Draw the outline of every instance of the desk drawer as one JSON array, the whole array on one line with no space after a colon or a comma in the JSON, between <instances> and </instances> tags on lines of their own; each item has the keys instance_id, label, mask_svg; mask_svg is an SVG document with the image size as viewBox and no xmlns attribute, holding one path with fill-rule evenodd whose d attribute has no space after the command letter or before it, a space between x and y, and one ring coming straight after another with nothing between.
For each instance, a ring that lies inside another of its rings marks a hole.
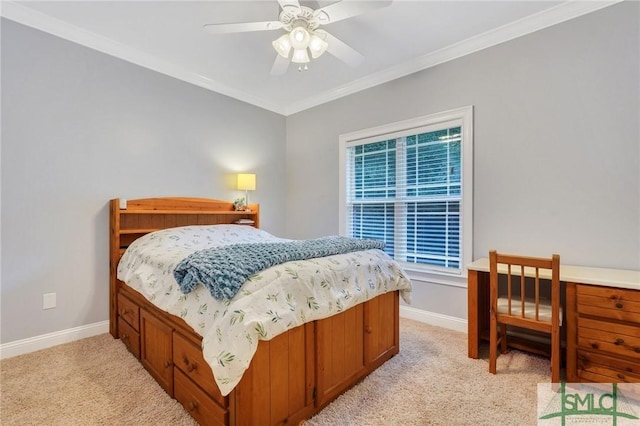
<instances>
[{"instance_id":1,"label":"desk drawer","mask_svg":"<svg viewBox=\"0 0 640 426\"><path fill-rule=\"evenodd\" d=\"M579 314L601 317L632 322L640 324L640 292L632 290L588 285L579 285L576 290L577 300L577 310Z\"/></svg>"},{"instance_id":2,"label":"desk drawer","mask_svg":"<svg viewBox=\"0 0 640 426\"><path fill-rule=\"evenodd\" d=\"M585 378L596 381L603 381L636 383L640 382L640 364L636 362L626 361L613 357L578 349L577 360L578 375ZM593 380L598 377L602 380Z\"/></svg>"},{"instance_id":3,"label":"desk drawer","mask_svg":"<svg viewBox=\"0 0 640 426\"><path fill-rule=\"evenodd\" d=\"M600 352L602 351L618 355L622 355L627 357L640 359L640 327L630 325L626 325L586 318L578 318L578 346Z\"/></svg>"}]
</instances>

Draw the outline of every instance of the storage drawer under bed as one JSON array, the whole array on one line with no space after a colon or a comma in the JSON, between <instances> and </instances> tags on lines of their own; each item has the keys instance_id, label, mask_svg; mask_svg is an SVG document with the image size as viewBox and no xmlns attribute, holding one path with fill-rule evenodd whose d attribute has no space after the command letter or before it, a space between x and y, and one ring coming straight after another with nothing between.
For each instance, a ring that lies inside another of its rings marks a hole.
<instances>
[{"instance_id":1,"label":"storage drawer under bed","mask_svg":"<svg viewBox=\"0 0 640 426\"><path fill-rule=\"evenodd\" d=\"M222 408L199 387L192 382L180 369L174 367L174 396L201 426L213 425L222 426L229 424L228 411Z\"/></svg>"},{"instance_id":2,"label":"storage drawer under bed","mask_svg":"<svg viewBox=\"0 0 640 426\"><path fill-rule=\"evenodd\" d=\"M118 317L122 319L128 323L135 331L139 332L139 306L127 297L122 294L123 293L118 293L117 302L118 300Z\"/></svg>"},{"instance_id":3,"label":"storage drawer under bed","mask_svg":"<svg viewBox=\"0 0 640 426\"><path fill-rule=\"evenodd\" d=\"M121 340L130 352L138 359L140 359L140 337L138 332L131 327L123 318L119 318L118 320L119 336Z\"/></svg>"},{"instance_id":4,"label":"storage drawer under bed","mask_svg":"<svg viewBox=\"0 0 640 426\"><path fill-rule=\"evenodd\" d=\"M222 406L226 406L225 398L220 392L214 380L214 376L210 367L206 362L203 357L201 349L179 333L174 331L173 336L173 358L174 366L178 368L191 380L204 390L210 396Z\"/></svg>"}]
</instances>

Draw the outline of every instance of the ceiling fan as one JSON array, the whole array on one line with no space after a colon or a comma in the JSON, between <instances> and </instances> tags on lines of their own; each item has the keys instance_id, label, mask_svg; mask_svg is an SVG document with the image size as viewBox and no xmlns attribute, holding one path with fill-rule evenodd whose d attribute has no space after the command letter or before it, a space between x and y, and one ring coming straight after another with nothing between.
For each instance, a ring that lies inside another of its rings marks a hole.
<instances>
[{"instance_id":1,"label":"ceiling fan","mask_svg":"<svg viewBox=\"0 0 640 426\"><path fill-rule=\"evenodd\" d=\"M393 1L357 1L343 0L318 9L302 6L298 0L278 0L281 10L278 20L260 22L208 24L204 25L204 29L210 33L215 34L276 30L282 29L287 32L271 43L278 54L271 69L271 75L280 75L286 73L290 62L298 64L298 71L306 70L310 61L309 52L314 60L326 51L351 66L356 66L364 59L361 54L340 40L319 27L339 21L377 9L388 6Z\"/></svg>"}]
</instances>

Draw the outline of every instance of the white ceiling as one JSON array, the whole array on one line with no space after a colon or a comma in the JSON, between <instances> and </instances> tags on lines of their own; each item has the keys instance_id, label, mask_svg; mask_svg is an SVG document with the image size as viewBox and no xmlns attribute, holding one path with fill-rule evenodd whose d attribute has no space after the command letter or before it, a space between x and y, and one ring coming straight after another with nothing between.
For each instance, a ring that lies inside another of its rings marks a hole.
<instances>
[{"instance_id":1,"label":"white ceiling","mask_svg":"<svg viewBox=\"0 0 640 426\"><path fill-rule=\"evenodd\" d=\"M364 55L364 61L354 69L328 53L310 62L308 71L299 72L295 66L290 66L286 74L279 76L269 75L276 54L270 42L283 34L283 30L214 35L203 30L203 24L278 20L279 8L277 0L236 1L48 1L32 2L2 1L0 8L2 16L206 88L284 115L288 115L366 88L385 82L611 5L614 1L420 1L396 0L386 7L325 26L326 30ZM328 5L335 1L303 1L302 4L314 9Z\"/></svg>"}]
</instances>

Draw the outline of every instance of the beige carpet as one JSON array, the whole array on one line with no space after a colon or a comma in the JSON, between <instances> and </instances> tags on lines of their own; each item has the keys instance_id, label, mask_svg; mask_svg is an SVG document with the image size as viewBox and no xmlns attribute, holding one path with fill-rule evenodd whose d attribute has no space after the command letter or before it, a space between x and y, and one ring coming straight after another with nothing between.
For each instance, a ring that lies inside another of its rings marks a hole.
<instances>
[{"instance_id":1,"label":"beige carpet","mask_svg":"<svg viewBox=\"0 0 640 426\"><path fill-rule=\"evenodd\" d=\"M108 333L1 361L0 367L1 373L0 380L1 402L0 421L1 425L146 425L197 425L179 403L168 396L128 351L120 341L113 339Z\"/></svg>"},{"instance_id":2,"label":"beige carpet","mask_svg":"<svg viewBox=\"0 0 640 426\"><path fill-rule=\"evenodd\" d=\"M497 375L489 375L487 359L471 360L466 357L466 334L401 319L401 352L357 386L336 400L315 417L306 422L304 426L345 425L529 425L536 425L536 383L549 381L549 361L515 351L499 358ZM107 334L4 360L0 363L1 425L192 425L196 424L177 402L165 393L118 341Z\"/></svg>"}]
</instances>

